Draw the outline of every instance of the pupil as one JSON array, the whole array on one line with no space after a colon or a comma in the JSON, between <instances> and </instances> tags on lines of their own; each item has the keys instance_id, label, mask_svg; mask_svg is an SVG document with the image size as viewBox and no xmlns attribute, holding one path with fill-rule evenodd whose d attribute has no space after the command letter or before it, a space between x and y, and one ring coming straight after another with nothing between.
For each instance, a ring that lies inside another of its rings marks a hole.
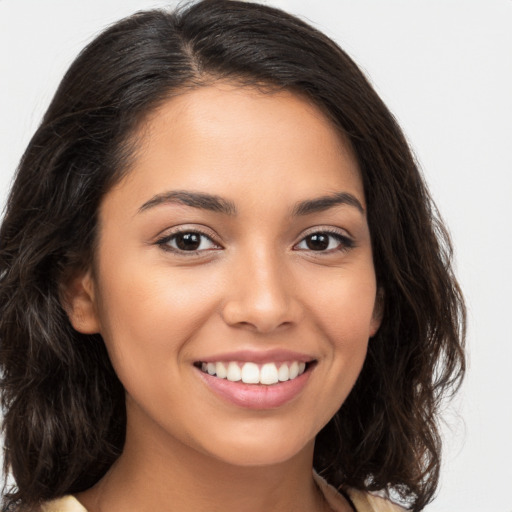
<instances>
[{"instance_id":1,"label":"pupil","mask_svg":"<svg viewBox=\"0 0 512 512\"><path fill-rule=\"evenodd\" d=\"M179 249L187 251L197 250L200 244L201 239L199 234L194 233L184 233L186 234L181 234L177 236L176 240L176 244Z\"/></svg>"},{"instance_id":2,"label":"pupil","mask_svg":"<svg viewBox=\"0 0 512 512\"><path fill-rule=\"evenodd\" d=\"M329 245L329 236L325 234L320 233L312 235L307 238L307 245L310 250L319 251L327 249Z\"/></svg>"}]
</instances>

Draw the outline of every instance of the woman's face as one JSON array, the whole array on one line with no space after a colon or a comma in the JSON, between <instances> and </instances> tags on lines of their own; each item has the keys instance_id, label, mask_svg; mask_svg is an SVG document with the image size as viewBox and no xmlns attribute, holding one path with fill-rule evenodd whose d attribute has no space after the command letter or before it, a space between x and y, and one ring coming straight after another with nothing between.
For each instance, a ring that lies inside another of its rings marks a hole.
<instances>
[{"instance_id":1,"label":"woman's face","mask_svg":"<svg viewBox=\"0 0 512 512\"><path fill-rule=\"evenodd\" d=\"M311 447L314 437L335 413L354 385L366 355L368 339L377 331L376 284L362 182L353 152L321 112L302 98L287 92L266 93L225 84L196 89L169 100L149 120L141 132L142 144L129 174L103 198L99 218L99 241L94 272L81 276L75 289L80 289L70 315L77 330L101 333L116 371L126 390L129 431L140 439L161 439L236 465L262 465L285 461Z\"/></svg>"}]
</instances>

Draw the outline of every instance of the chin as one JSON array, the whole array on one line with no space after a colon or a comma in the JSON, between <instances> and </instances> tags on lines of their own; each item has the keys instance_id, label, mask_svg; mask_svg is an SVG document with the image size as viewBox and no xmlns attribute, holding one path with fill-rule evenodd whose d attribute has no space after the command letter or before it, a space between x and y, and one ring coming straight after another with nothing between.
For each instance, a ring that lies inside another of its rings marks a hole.
<instances>
[{"instance_id":1,"label":"chin","mask_svg":"<svg viewBox=\"0 0 512 512\"><path fill-rule=\"evenodd\" d=\"M305 454L312 456L314 445L314 439L302 440L290 438L290 435L272 435L269 439L262 436L258 436L253 434L249 438L240 436L234 436L224 443L220 442L216 443L215 450L207 450L208 454L233 466L246 467L257 467L279 465Z\"/></svg>"}]
</instances>

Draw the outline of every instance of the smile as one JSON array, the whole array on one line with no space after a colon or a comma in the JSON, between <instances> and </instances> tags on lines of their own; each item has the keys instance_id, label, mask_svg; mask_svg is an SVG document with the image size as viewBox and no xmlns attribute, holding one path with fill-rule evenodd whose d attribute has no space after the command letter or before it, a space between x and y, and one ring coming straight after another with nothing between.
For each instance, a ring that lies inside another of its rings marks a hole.
<instances>
[{"instance_id":1,"label":"smile","mask_svg":"<svg viewBox=\"0 0 512 512\"><path fill-rule=\"evenodd\" d=\"M203 362L197 363L198 368L203 372L215 377L233 382L242 382L246 384L258 384L268 386L296 379L306 371L307 363L300 361L278 362L280 363L269 362L262 364L251 362L224 361L226 362Z\"/></svg>"}]
</instances>

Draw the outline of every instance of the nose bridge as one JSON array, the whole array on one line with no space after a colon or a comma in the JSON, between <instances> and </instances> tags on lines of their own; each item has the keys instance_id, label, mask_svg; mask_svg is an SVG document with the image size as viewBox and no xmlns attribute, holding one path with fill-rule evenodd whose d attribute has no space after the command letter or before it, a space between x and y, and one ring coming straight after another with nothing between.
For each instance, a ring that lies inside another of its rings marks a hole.
<instances>
[{"instance_id":1,"label":"nose bridge","mask_svg":"<svg viewBox=\"0 0 512 512\"><path fill-rule=\"evenodd\" d=\"M297 318L297 311L284 255L280 255L278 250L268 244L259 244L251 250L240 252L230 277L229 291L223 314L225 321L231 325L249 326L255 330L262 332L269 332L282 325L293 323Z\"/></svg>"}]
</instances>

